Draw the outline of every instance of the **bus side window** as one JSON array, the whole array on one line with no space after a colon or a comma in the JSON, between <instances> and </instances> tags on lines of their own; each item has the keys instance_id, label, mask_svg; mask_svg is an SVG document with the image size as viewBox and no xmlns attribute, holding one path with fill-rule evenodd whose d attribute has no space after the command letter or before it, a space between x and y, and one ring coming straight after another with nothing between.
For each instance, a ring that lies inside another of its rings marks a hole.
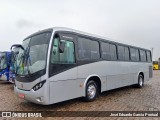
<instances>
[{"instance_id":1,"label":"bus side window","mask_svg":"<svg viewBox=\"0 0 160 120\"><path fill-rule=\"evenodd\" d=\"M128 47L126 47L124 48L125 54L124 53L125 57L124 55L125 58L124 59L126 60L124 61L129 61L129 51Z\"/></svg>"},{"instance_id":2,"label":"bus side window","mask_svg":"<svg viewBox=\"0 0 160 120\"><path fill-rule=\"evenodd\" d=\"M123 61L125 57L125 51L123 50L125 50L123 46L118 45L118 59Z\"/></svg>"},{"instance_id":3,"label":"bus side window","mask_svg":"<svg viewBox=\"0 0 160 120\"><path fill-rule=\"evenodd\" d=\"M102 58L108 60L112 59L109 57L111 57L110 54L110 45L111 44L107 43L102 42L101 44L102 54Z\"/></svg>"},{"instance_id":4,"label":"bus side window","mask_svg":"<svg viewBox=\"0 0 160 120\"><path fill-rule=\"evenodd\" d=\"M75 63L75 58L74 43L70 41L66 40L62 40L60 41L65 43L65 45L64 52L62 53L59 52L59 43L60 45L59 41L60 42L59 38L55 38L54 41L52 51L51 59L51 63L60 64L70 64Z\"/></svg>"},{"instance_id":5,"label":"bus side window","mask_svg":"<svg viewBox=\"0 0 160 120\"><path fill-rule=\"evenodd\" d=\"M146 62L146 54L144 50L140 50L140 57L142 62Z\"/></svg>"},{"instance_id":6,"label":"bus side window","mask_svg":"<svg viewBox=\"0 0 160 120\"><path fill-rule=\"evenodd\" d=\"M95 41L88 39L80 37L78 37L78 55L80 59L89 59L87 60L91 59L89 60L95 60L100 58L99 47L99 43L96 41Z\"/></svg>"},{"instance_id":7,"label":"bus side window","mask_svg":"<svg viewBox=\"0 0 160 120\"><path fill-rule=\"evenodd\" d=\"M131 61L136 61L136 50L134 48L130 48L130 53Z\"/></svg>"},{"instance_id":8,"label":"bus side window","mask_svg":"<svg viewBox=\"0 0 160 120\"><path fill-rule=\"evenodd\" d=\"M61 64L65 63L70 64L75 63L74 49L74 43L66 40L63 40L64 43L65 41L65 45L64 52L62 53L60 53L60 63L63 63Z\"/></svg>"},{"instance_id":9,"label":"bus side window","mask_svg":"<svg viewBox=\"0 0 160 120\"><path fill-rule=\"evenodd\" d=\"M110 54L111 60L117 60L117 56L116 45L112 44L110 44Z\"/></svg>"},{"instance_id":10,"label":"bus side window","mask_svg":"<svg viewBox=\"0 0 160 120\"><path fill-rule=\"evenodd\" d=\"M59 47L58 49L59 43L59 38L55 38L54 41L52 51L51 63L59 63L59 58L60 60L59 53L59 49L58 51Z\"/></svg>"},{"instance_id":11,"label":"bus side window","mask_svg":"<svg viewBox=\"0 0 160 120\"><path fill-rule=\"evenodd\" d=\"M139 59L139 50L137 49L135 49L136 55L136 61L139 61L140 57Z\"/></svg>"},{"instance_id":12,"label":"bus side window","mask_svg":"<svg viewBox=\"0 0 160 120\"><path fill-rule=\"evenodd\" d=\"M151 58L151 52L147 51L146 50L147 56L147 62L151 62L152 61Z\"/></svg>"}]
</instances>

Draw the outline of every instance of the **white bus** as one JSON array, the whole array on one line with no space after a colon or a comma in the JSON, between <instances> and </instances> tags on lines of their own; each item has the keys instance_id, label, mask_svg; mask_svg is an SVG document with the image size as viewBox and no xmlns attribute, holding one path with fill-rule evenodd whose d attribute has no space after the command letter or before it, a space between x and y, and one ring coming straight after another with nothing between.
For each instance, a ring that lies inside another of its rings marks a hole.
<instances>
[{"instance_id":1,"label":"white bus","mask_svg":"<svg viewBox=\"0 0 160 120\"><path fill-rule=\"evenodd\" d=\"M119 43L111 41L108 39L71 29L66 28L54 27L54 28L43 30L33 34L23 40L22 46L20 45L16 45L13 47L20 47L20 49L17 61L18 67L16 73L16 77L14 89L16 95L28 101L34 102L34 103L46 105L80 97L84 97L88 101L92 101L96 98L99 93L109 90L125 86L133 85L135 84L139 87L143 87L144 83L149 80L152 76L152 62L151 51L146 49Z\"/></svg>"}]
</instances>

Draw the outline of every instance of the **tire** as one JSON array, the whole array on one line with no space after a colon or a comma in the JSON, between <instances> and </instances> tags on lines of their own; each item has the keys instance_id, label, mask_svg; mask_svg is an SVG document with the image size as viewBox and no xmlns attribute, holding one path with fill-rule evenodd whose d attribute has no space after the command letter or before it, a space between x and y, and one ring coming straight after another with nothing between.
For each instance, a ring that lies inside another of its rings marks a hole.
<instances>
[{"instance_id":1,"label":"tire","mask_svg":"<svg viewBox=\"0 0 160 120\"><path fill-rule=\"evenodd\" d=\"M144 85L144 77L140 74L138 77L138 82L137 86L138 88L142 88Z\"/></svg>"},{"instance_id":2,"label":"tire","mask_svg":"<svg viewBox=\"0 0 160 120\"><path fill-rule=\"evenodd\" d=\"M86 94L85 99L87 102L91 102L91 101L95 100L98 95L98 91L97 84L92 80L88 82L86 86Z\"/></svg>"}]
</instances>

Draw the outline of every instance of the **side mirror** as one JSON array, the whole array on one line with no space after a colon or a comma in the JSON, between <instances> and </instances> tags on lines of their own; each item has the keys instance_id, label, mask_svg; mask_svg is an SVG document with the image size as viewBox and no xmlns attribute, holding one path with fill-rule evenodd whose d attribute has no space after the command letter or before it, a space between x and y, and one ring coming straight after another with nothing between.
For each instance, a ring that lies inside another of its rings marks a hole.
<instances>
[{"instance_id":1,"label":"side mirror","mask_svg":"<svg viewBox=\"0 0 160 120\"><path fill-rule=\"evenodd\" d=\"M61 41L60 40L59 51L61 53L63 53L65 48L65 42Z\"/></svg>"},{"instance_id":2,"label":"side mirror","mask_svg":"<svg viewBox=\"0 0 160 120\"><path fill-rule=\"evenodd\" d=\"M11 52L13 48L20 48L24 50L25 50L23 46L20 44L16 44L12 45L10 49L11 49Z\"/></svg>"}]
</instances>

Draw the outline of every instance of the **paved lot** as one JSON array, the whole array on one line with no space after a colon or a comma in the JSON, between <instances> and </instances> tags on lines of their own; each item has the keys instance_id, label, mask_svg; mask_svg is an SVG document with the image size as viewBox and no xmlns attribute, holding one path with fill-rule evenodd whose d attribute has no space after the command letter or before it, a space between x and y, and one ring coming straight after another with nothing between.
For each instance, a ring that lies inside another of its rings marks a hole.
<instances>
[{"instance_id":1,"label":"paved lot","mask_svg":"<svg viewBox=\"0 0 160 120\"><path fill-rule=\"evenodd\" d=\"M0 111L15 111L13 110L20 111L32 111L30 110L39 111L160 111L160 71L154 71L154 76L149 82L145 83L145 85L142 89L136 88L131 86L118 89L109 91L102 93L100 97L93 102L89 102L89 103L82 101L82 99L76 99L67 101L52 105L46 106L39 105L25 101L16 97L13 92L13 84L8 83L1 81L0 82ZM127 119L126 117L122 118L112 117L113 120L114 119ZM92 118L76 118L79 119L94 119ZM131 119L140 119L140 118L130 118ZM141 118L142 119L147 119L142 117ZM151 118L153 119L159 119L157 118ZM111 119L110 117L106 119ZM51 118L46 118L49 119L53 119ZM74 118L70 118L71 119L76 119ZM93 118L96 119L100 119L98 118ZM64 118L64 119L68 119L68 118Z\"/></svg>"}]
</instances>

